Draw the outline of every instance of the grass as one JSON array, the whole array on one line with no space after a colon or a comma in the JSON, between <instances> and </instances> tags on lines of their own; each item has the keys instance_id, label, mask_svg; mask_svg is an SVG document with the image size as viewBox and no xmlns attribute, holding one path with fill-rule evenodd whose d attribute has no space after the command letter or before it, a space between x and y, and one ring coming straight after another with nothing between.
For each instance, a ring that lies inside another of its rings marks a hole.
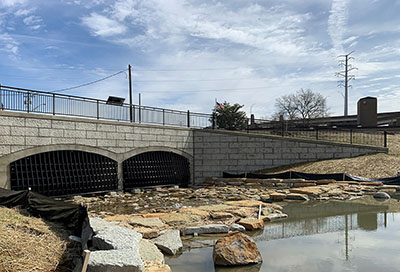
<instances>
[{"instance_id":1,"label":"grass","mask_svg":"<svg viewBox=\"0 0 400 272\"><path fill-rule=\"evenodd\" d=\"M294 171L310 173L328 174L335 173L347 173L358 176L370 178L380 178L397 176L398 172L400 172L400 157L381 153L382 154L368 155L352 158L327 160L315 162L300 163L298 164L285 166L257 171L260 173L277 173L285 171Z\"/></svg>"},{"instance_id":2,"label":"grass","mask_svg":"<svg viewBox=\"0 0 400 272\"><path fill-rule=\"evenodd\" d=\"M0 207L0 271L9 272L34 272L69 271L66 267L71 265L71 257L70 253L71 249L68 245L68 236L67 232L57 225L46 222L40 218L36 218L21 214L19 210Z\"/></svg>"}]
</instances>

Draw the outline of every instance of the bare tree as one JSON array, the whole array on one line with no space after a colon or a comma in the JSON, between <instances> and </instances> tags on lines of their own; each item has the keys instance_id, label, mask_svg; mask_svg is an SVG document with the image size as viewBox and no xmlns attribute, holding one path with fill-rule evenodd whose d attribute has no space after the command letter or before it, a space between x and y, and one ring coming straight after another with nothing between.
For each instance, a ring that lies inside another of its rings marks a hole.
<instances>
[{"instance_id":1,"label":"bare tree","mask_svg":"<svg viewBox=\"0 0 400 272\"><path fill-rule=\"evenodd\" d=\"M296 95L292 94L288 95L285 95L277 99L276 100L275 107L279 110L275 113L279 120L279 116L283 115L286 119L292 120L297 119L298 113L296 109L296 104L297 98L296 100Z\"/></svg>"},{"instance_id":2,"label":"bare tree","mask_svg":"<svg viewBox=\"0 0 400 272\"><path fill-rule=\"evenodd\" d=\"M285 95L277 99L275 105L277 109L277 114L283 114L288 120L302 119L305 124L309 119L328 116L328 109L327 105L326 98L319 93L313 91L309 89L305 90L301 89L294 94Z\"/></svg>"}]
</instances>

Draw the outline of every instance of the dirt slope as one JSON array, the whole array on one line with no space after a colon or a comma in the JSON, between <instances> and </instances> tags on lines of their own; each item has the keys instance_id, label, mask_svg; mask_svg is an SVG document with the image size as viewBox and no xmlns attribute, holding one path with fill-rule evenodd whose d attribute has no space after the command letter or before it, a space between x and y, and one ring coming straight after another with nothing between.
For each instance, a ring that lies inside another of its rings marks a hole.
<instances>
[{"instance_id":1,"label":"dirt slope","mask_svg":"<svg viewBox=\"0 0 400 272\"><path fill-rule=\"evenodd\" d=\"M343 172L358 176L370 178L379 178L396 176L400 170L400 157L386 154L376 154L374 155L369 155L352 158L327 160L286 166L259 171L259 173L277 173L290 170L294 171L310 173L318 173L322 174L331 173L341 173Z\"/></svg>"}]
</instances>

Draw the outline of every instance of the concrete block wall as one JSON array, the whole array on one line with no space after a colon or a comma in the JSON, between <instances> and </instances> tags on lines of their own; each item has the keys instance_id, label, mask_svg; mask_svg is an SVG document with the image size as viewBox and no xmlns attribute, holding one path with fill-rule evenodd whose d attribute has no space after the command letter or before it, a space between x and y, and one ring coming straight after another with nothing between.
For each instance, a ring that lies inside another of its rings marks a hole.
<instances>
[{"instance_id":1,"label":"concrete block wall","mask_svg":"<svg viewBox=\"0 0 400 272\"><path fill-rule=\"evenodd\" d=\"M193 140L191 129L187 128L133 124L125 122L116 122L82 118L64 117L48 115L31 114L0 111L0 188L10 188L10 174L9 167L10 163L21 158L38 153L56 150L78 150L101 154L117 161L119 165L118 171L119 181L119 187L122 188L122 162L130 157L143 152L152 151L171 151L186 157L192 168ZM193 182L193 175L190 180Z\"/></svg>"},{"instance_id":2,"label":"concrete block wall","mask_svg":"<svg viewBox=\"0 0 400 272\"><path fill-rule=\"evenodd\" d=\"M337 158L345 158L368 154L372 154L382 152L387 152L386 148L360 146L347 144L342 144L309 140L303 140L261 135L247 134L234 132L213 130L194 130L194 178L197 183L203 182L206 178L213 177L221 177L223 171L234 173L240 173L264 169L295 163Z\"/></svg>"}]
</instances>

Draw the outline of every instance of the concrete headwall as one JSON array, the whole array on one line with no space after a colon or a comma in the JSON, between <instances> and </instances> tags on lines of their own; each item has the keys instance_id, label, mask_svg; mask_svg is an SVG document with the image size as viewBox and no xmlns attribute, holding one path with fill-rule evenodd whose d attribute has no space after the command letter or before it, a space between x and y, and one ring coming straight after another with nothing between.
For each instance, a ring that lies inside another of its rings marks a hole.
<instances>
[{"instance_id":1,"label":"concrete headwall","mask_svg":"<svg viewBox=\"0 0 400 272\"><path fill-rule=\"evenodd\" d=\"M234 173L240 173L275 167L295 163L337 158L345 158L374 153L387 152L386 148L364 146L297 139L285 138L277 136L271 136L248 134L227 131L201 130L194 130L194 160L195 178L197 182L202 182L206 177L221 176L223 171Z\"/></svg>"},{"instance_id":2,"label":"concrete headwall","mask_svg":"<svg viewBox=\"0 0 400 272\"><path fill-rule=\"evenodd\" d=\"M106 156L117 161L120 165L119 174L120 183L122 183L122 162L127 159L137 154L149 151L167 151L176 153L185 157L189 160L191 167L193 164L193 137L190 129L173 127L135 124L128 123L79 118L9 112L0 112L0 188L10 188L9 164L14 161L27 156L43 152L61 150L77 150L95 153ZM193 173L191 179L193 183Z\"/></svg>"}]
</instances>

